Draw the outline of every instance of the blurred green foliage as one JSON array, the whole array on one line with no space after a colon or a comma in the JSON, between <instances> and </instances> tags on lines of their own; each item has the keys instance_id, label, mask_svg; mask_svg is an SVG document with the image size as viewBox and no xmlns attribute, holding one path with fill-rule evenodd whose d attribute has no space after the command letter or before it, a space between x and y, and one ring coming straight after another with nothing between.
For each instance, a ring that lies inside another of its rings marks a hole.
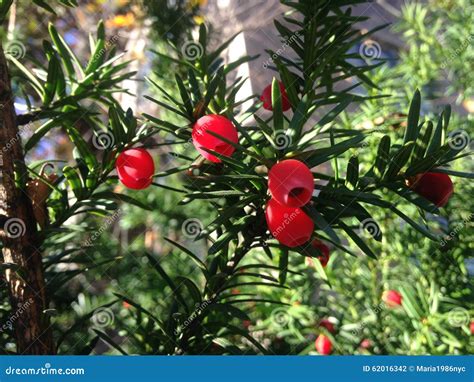
<instances>
[{"instance_id":1,"label":"blurred green foliage","mask_svg":"<svg viewBox=\"0 0 474 382\"><path fill-rule=\"evenodd\" d=\"M473 253L472 185L470 179L456 178L456 192L446 210L446 219L427 214L424 221L445 235L454 234L445 244L428 240L402 220L375 208L370 211L384 234L382 242L370 241L378 260L363 256L355 245L349 247L354 257L333 247L325 281L317 269L303 256L290 256L286 287L278 288L251 285L228 290L230 296L256 296L281 302L286 305L248 302L244 309L226 312L228 324L246 331L270 354L315 354L314 339L322 332L332 339L335 354L468 354L474 351L468 325L474 314L472 278L466 265ZM171 238L202 258L208 249L204 241L196 242L182 232L182 226L189 216L201 216L203 227L212 221L213 208L203 202L181 205L181 194L168 189L182 187L183 176L179 174L167 178L166 184L157 179L157 188L132 194L138 203L146 204L151 211L121 203L119 216L97 239L94 246L68 262L74 267L96 265L54 288L53 303L58 312L54 324L60 333L58 347L63 354L111 353L166 354L174 345L154 327L168 316L181 315L172 299L173 289L153 268L152 259L145 255L146 251L158 255L160 265L167 274L188 277L201 287L205 282L191 259L163 238ZM360 125L372 132L367 145L348 152L361 158L360 163L373 163L381 136L388 133L394 141L403 138L405 117L401 117L416 87L427 90L433 101L424 112L428 118L440 111L435 100L441 94L455 94L460 102L472 99L474 90L472 71L473 55L472 42L455 54L474 33L469 1L432 1L429 5L407 4L395 28L403 37L407 47L394 67L374 68L368 75L369 80L378 85L382 91L367 87L367 95L390 94L390 98L375 98L364 101L356 112L343 113L338 122L342 129ZM167 1L143 2L152 16L154 33L163 36L177 46L186 40L200 10L186 1L176 1L172 8ZM237 349L246 355L261 352L247 337L235 335L233 343L204 343L201 347L204 354L224 354ZM87 232L63 234L57 248L52 247L49 258L62 254L61 244L68 242L70 249L81 245L92 231L103 224L103 219L90 216L78 224L90 225ZM280 278L278 267L282 253L276 250L269 260L267 251L254 250L242 264L269 263L275 267L255 271L272 281ZM185 157L194 150L190 144L176 151L156 146L157 167L164 172L176 166L180 155ZM174 96L180 94L167 75L176 68L174 62L158 59L155 64L153 80ZM400 291L404 301L402 307L390 309L382 301L382 293L390 288ZM416 207L400 198L387 193L383 196L412 218L420 212ZM472 113L453 118L452 128L473 132ZM161 108L159 118L186 128L189 123L174 113ZM333 334L318 324L328 318L336 328ZM2 333L3 349L13 350L12 340ZM163 54L168 51L167 44L158 41L153 48ZM444 73L448 73L448 82L438 84ZM53 278L62 270L55 264ZM150 87L152 97L158 93ZM343 175L345 168L337 168Z\"/></svg>"}]
</instances>

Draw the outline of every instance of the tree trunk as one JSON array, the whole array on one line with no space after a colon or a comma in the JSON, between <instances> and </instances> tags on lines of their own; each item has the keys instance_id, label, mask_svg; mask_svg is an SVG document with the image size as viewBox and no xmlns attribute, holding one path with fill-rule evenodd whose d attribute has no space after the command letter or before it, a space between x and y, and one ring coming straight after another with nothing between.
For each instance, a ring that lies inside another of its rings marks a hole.
<instances>
[{"instance_id":1,"label":"tree trunk","mask_svg":"<svg viewBox=\"0 0 474 382\"><path fill-rule=\"evenodd\" d=\"M16 119L8 69L3 48L0 43L0 164L1 168L0 179L0 211L3 229L0 233L3 244L3 257L5 269L5 277L8 285L12 310L6 325L12 325L16 339L18 354L55 354L55 349L49 319L43 312L48 308L40 247L31 200L24 191L28 176L26 169L20 135L16 123Z\"/></svg>"}]
</instances>

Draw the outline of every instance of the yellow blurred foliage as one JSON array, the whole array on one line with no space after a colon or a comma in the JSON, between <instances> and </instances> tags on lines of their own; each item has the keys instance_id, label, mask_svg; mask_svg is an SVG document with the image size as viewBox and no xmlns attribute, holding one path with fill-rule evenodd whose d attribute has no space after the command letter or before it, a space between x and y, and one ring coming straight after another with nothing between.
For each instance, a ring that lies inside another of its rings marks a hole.
<instances>
[{"instance_id":1,"label":"yellow blurred foliage","mask_svg":"<svg viewBox=\"0 0 474 382\"><path fill-rule=\"evenodd\" d=\"M188 6L193 7L198 7L207 5L208 0L190 0L188 4Z\"/></svg>"},{"instance_id":2,"label":"yellow blurred foliage","mask_svg":"<svg viewBox=\"0 0 474 382\"><path fill-rule=\"evenodd\" d=\"M126 13L128 14L122 15L117 15L113 18L109 20L106 21L106 26L109 27L128 27L132 26L135 22L135 17L133 13L131 12Z\"/></svg>"},{"instance_id":3,"label":"yellow blurred foliage","mask_svg":"<svg viewBox=\"0 0 474 382\"><path fill-rule=\"evenodd\" d=\"M195 15L193 18L194 22L199 25L204 23L205 21L204 17L200 15Z\"/></svg>"},{"instance_id":4,"label":"yellow blurred foliage","mask_svg":"<svg viewBox=\"0 0 474 382\"><path fill-rule=\"evenodd\" d=\"M470 98L472 99L466 99L463 103L464 108L470 113L474 113L474 99Z\"/></svg>"}]
</instances>

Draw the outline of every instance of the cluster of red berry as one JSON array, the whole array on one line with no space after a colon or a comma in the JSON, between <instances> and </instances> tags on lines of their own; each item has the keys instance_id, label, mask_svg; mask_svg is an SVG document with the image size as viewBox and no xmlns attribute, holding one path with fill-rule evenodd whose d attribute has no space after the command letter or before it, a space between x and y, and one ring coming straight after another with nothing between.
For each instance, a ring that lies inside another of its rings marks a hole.
<instances>
[{"instance_id":1,"label":"cluster of red berry","mask_svg":"<svg viewBox=\"0 0 474 382\"><path fill-rule=\"evenodd\" d=\"M331 354L333 349L333 345L331 339L325 334L321 332L316 339L315 344L315 348L318 353L322 355L327 355ZM402 304L402 297L398 291L392 290L387 290L382 294L382 299L386 305L390 308L396 308ZM319 327L324 328L333 335L336 334L336 329L334 325L328 318L320 320ZM368 338L361 340L359 347L362 349L368 349L372 346L372 342Z\"/></svg>"},{"instance_id":2,"label":"cluster of red berry","mask_svg":"<svg viewBox=\"0 0 474 382\"><path fill-rule=\"evenodd\" d=\"M265 214L268 228L273 236L282 244L291 248L306 244L310 239L314 230L314 222L302 209L312 198L314 190L314 179L311 170L301 161L294 159L286 159L275 164L268 172L268 189L271 197L266 206ZM229 158L235 151L233 144L238 143L238 132L231 120L219 115L207 115L202 117L193 125L192 140L195 147L202 156L211 162L220 163L221 159L213 153ZM152 182L155 169L153 159L146 149L134 148L123 152L117 157L116 168L119 180L128 188L138 190L147 188ZM407 179L407 185L415 192L439 207L444 207L453 193L453 184L449 176L443 173L427 172ZM332 353L333 347L332 340L323 332L316 338L315 347L319 354L328 355ZM386 290L381 298L388 307L395 308L402 304L402 296L396 290ZM319 259L323 267L328 264L330 252L329 247L316 237L310 245L321 252ZM263 91L261 98L265 109L272 111L272 84ZM287 112L291 107L285 88L280 81L280 91L282 98L282 110ZM334 324L324 318L319 324L332 334L336 332ZM369 339L363 339L359 347L366 350L373 345ZM474 333L474 321L470 326L471 333ZM310 264L314 260L309 258Z\"/></svg>"},{"instance_id":3,"label":"cluster of red berry","mask_svg":"<svg viewBox=\"0 0 474 382\"><path fill-rule=\"evenodd\" d=\"M234 143L238 143L238 135L237 130L230 120L220 115L206 115L198 120L193 127L192 134L193 144L201 155L207 159L215 163L221 163L220 159L209 152L209 150L228 157L232 155L235 149L231 144L220 139L216 135ZM123 185L130 189L141 190L146 188L151 184L155 169L153 159L146 149L139 148L134 148L123 151L118 157L116 161L116 169L119 179Z\"/></svg>"},{"instance_id":4,"label":"cluster of red berry","mask_svg":"<svg viewBox=\"0 0 474 382\"><path fill-rule=\"evenodd\" d=\"M294 159L289 159L280 162L273 166L269 172L268 179L268 188L272 198L267 204L266 211L266 218L268 227L274 237L282 244L289 247L295 247L307 243L314 231L314 222L300 209L310 201L314 190L314 180L311 171L304 163ZM320 260L323 267L327 265L329 258L329 249L320 239L314 239L310 244L321 252ZM260 99L265 109L272 111L272 85L268 85L264 90ZM288 111L291 107L284 85L279 81L283 112Z\"/></svg>"},{"instance_id":5,"label":"cluster of red berry","mask_svg":"<svg viewBox=\"0 0 474 382\"><path fill-rule=\"evenodd\" d=\"M268 188L271 198L267 204L265 213L268 228L274 237L282 244L291 248L306 244L313 234L314 224L312 219L300 209L309 202L313 194L314 188L314 181L312 171L302 162L295 159L287 159L279 162L270 169L268 176ZM198 152L205 158L214 163L220 163L221 159L215 155L230 157L235 151L234 144L238 143L238 133L236 128L230 120L220 115L206 115L197 120L192 129L192 141ZM119 180L128 188L139 190L147 188L152 182L155 169L152 156L144 149L134 148L122 152L117 158L116 167ZM453 185L449 176L443 173L427 172L407 179L407 185L414 191L439 207L443 207L448 201L453 192ZM329 248L318 239L314 239L311 245L322 253L320 259L323 266L327 264L329 257ZM272 85L268 85L264 90L261 97L265 109L272 110ZM291 106L284 85L279 81L283 112L289 110Z\"/></svg>"},{"instance_id":6,"label":"cluster of red berry","mask_svg":"<svg viewBox=\"0 0 474 382\"><path fill-rule=\"evenodd\" d=\"M266 219L268 227L274 237L282 244L289 247L296 247L305 244L310 238L314 229L314 224L311 218L305 214L301 208L309 202L313 194L314 188L314 181L313 176L310 170L303 162L293 159L289 159L278 162L270 170L268 176L268 189L272 197L268 203L266 209Z\"/></svg>"}]
</instances>

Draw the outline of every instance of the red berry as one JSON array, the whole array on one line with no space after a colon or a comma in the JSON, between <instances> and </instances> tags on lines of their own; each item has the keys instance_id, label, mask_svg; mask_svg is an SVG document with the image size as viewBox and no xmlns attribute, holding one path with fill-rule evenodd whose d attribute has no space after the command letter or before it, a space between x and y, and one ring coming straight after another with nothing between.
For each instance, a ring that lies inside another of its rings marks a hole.
<instances>
[{"instance_id":1,"label":"red berry","mask_svg":"<svg viewBox=\"0 0 474 382\"><path fill-rule=\"evenodd\" d=\"M368 349L372 346L372 342L368 339L363 339L360 344L360 348L364 349Z\"/></svg>"},{"instance_id":2,"label":"red berry","mask_svg":"<svg viewBox=\"0 0 474 382\"><path fill-rule=\"evenodd\" d=\"M310 170L303 162L293 159L288 159L275 164L270 170L268 176L268 188L273 198L281 204L290 207L301 207L308 203L312 196L314 189L314 179Z\"/></svg>"},{"instance_id":3,"label":"red berry","mask_svg":"<svg viewBox=\"0 0 474 382\"><path fill-rule=\"evenodd\" d=\"M333 323L332 323L327 319L322 319L319 324L320 327L324 327L325 328L331 333L335 333L335 328Z\"/></svg>"},{"instance_id":4,"label":"red berry","mask_svg":"<svg viewBox=\"0 0 474 382\"><path fill-rule=\"evenodd\" d=\"M408 182L411 189L413 189L415 192L439 207L444 207L447 203L454 191L453 184L450 178L447 174L441 173L428 172L423 174L420 174Z\"/></svg>"},{"instance_id":5,"label":"red berry","mask_svg":"<svg viewBox=\"0 0 474 382\"><path fill-rule=\"evenodd\" d=\"M390 307L393 307L400 306L402 302L402 298L401 294L394 290L388 290L383 293L382 298L385 303Z\"/></svg>"},{"instance_id":6,"label":"red berry","mask_svg":"<svg viewBox=\"0 0 474 382\"><path fill-rule=\"evenodd\" d=\"M264 89L260 98L260 99L263 103L263 107L267 110L273 111L272 102L272 84L270 84ZM279 84L282 101L282 109L284 112L289 110L291 107L286 91L286 90L282 82L279 81Z\"/></svg>"},{"instance_id":7,"label":"red berry","mask_svg":"<svg viewBox=\"0 0 474 382\"><path fill-rule=\"evenodd\" d=\"M280 204L272 198L267 204L265 214L268 228L274 237L282 244L289 247L296 247L305 244L310 238L314 228L314 223L301 209L297 208L287 207Z\"/></svg>"},{"instance_id":8,"label":"red berry","mask_svg":"<svg viewBox=\"0 0 474 382\"><path fill-rule=\"evenodd\" d=\"M474 321L471 321L470 326L470 331L471 335L474 335Z\"/></svg>"},{"instance_id":9,"label":"red berry","mask_svg":"<svg viewBox=\"0 0 474 382\"><path fill-rule=\"evenodd\" d=\"M119 154L115 165L118 177L122 184L131 189L135 189L139 190L147 188L152 182L153 176L155 169L153 159L146 149L139 148L132 149L129 149Z\"/></svg>"},{"instance_id":10,"label":"red berry","mask_svg":"<svg viewBox=\"0 0 474 382\"><path fill-rule=\"evenodd\" d=\"M318 352L322 355L329 355L332 351L332 343L328 337L322 334L320 334L317 338L315 342L315 347Z\"/></svg>"},{"instance_id":11,"label":"red berry","mask_svg":"<svg viewBox=\"0 0 474 382\"><path fill-rule=\"evenodd\" d=\"M234 143L238 143L238 135L237 130L231 121L224 117L219 115L207 115L200 118L194 125L192 133L193 144L201 155L212 162L221 163L220 159L206 151L203 148L214 151L229 158L235 150L234 146L209 133L210 131Z\"/></svg>"},{"instance_id":12,"label":"red berry","mask_svg":"<svg viewBox=\"0 0 474 382\"><path fill-rule=\"evenodd\" d=\"M330 252L329 247L320 240L318 239L314 239L311 244L313 248L314 248L318 249L321 253L322 254L318 257L320 262L323 267L326 267L328 263L330 256Z\"/></svg>"}]
</instances>

